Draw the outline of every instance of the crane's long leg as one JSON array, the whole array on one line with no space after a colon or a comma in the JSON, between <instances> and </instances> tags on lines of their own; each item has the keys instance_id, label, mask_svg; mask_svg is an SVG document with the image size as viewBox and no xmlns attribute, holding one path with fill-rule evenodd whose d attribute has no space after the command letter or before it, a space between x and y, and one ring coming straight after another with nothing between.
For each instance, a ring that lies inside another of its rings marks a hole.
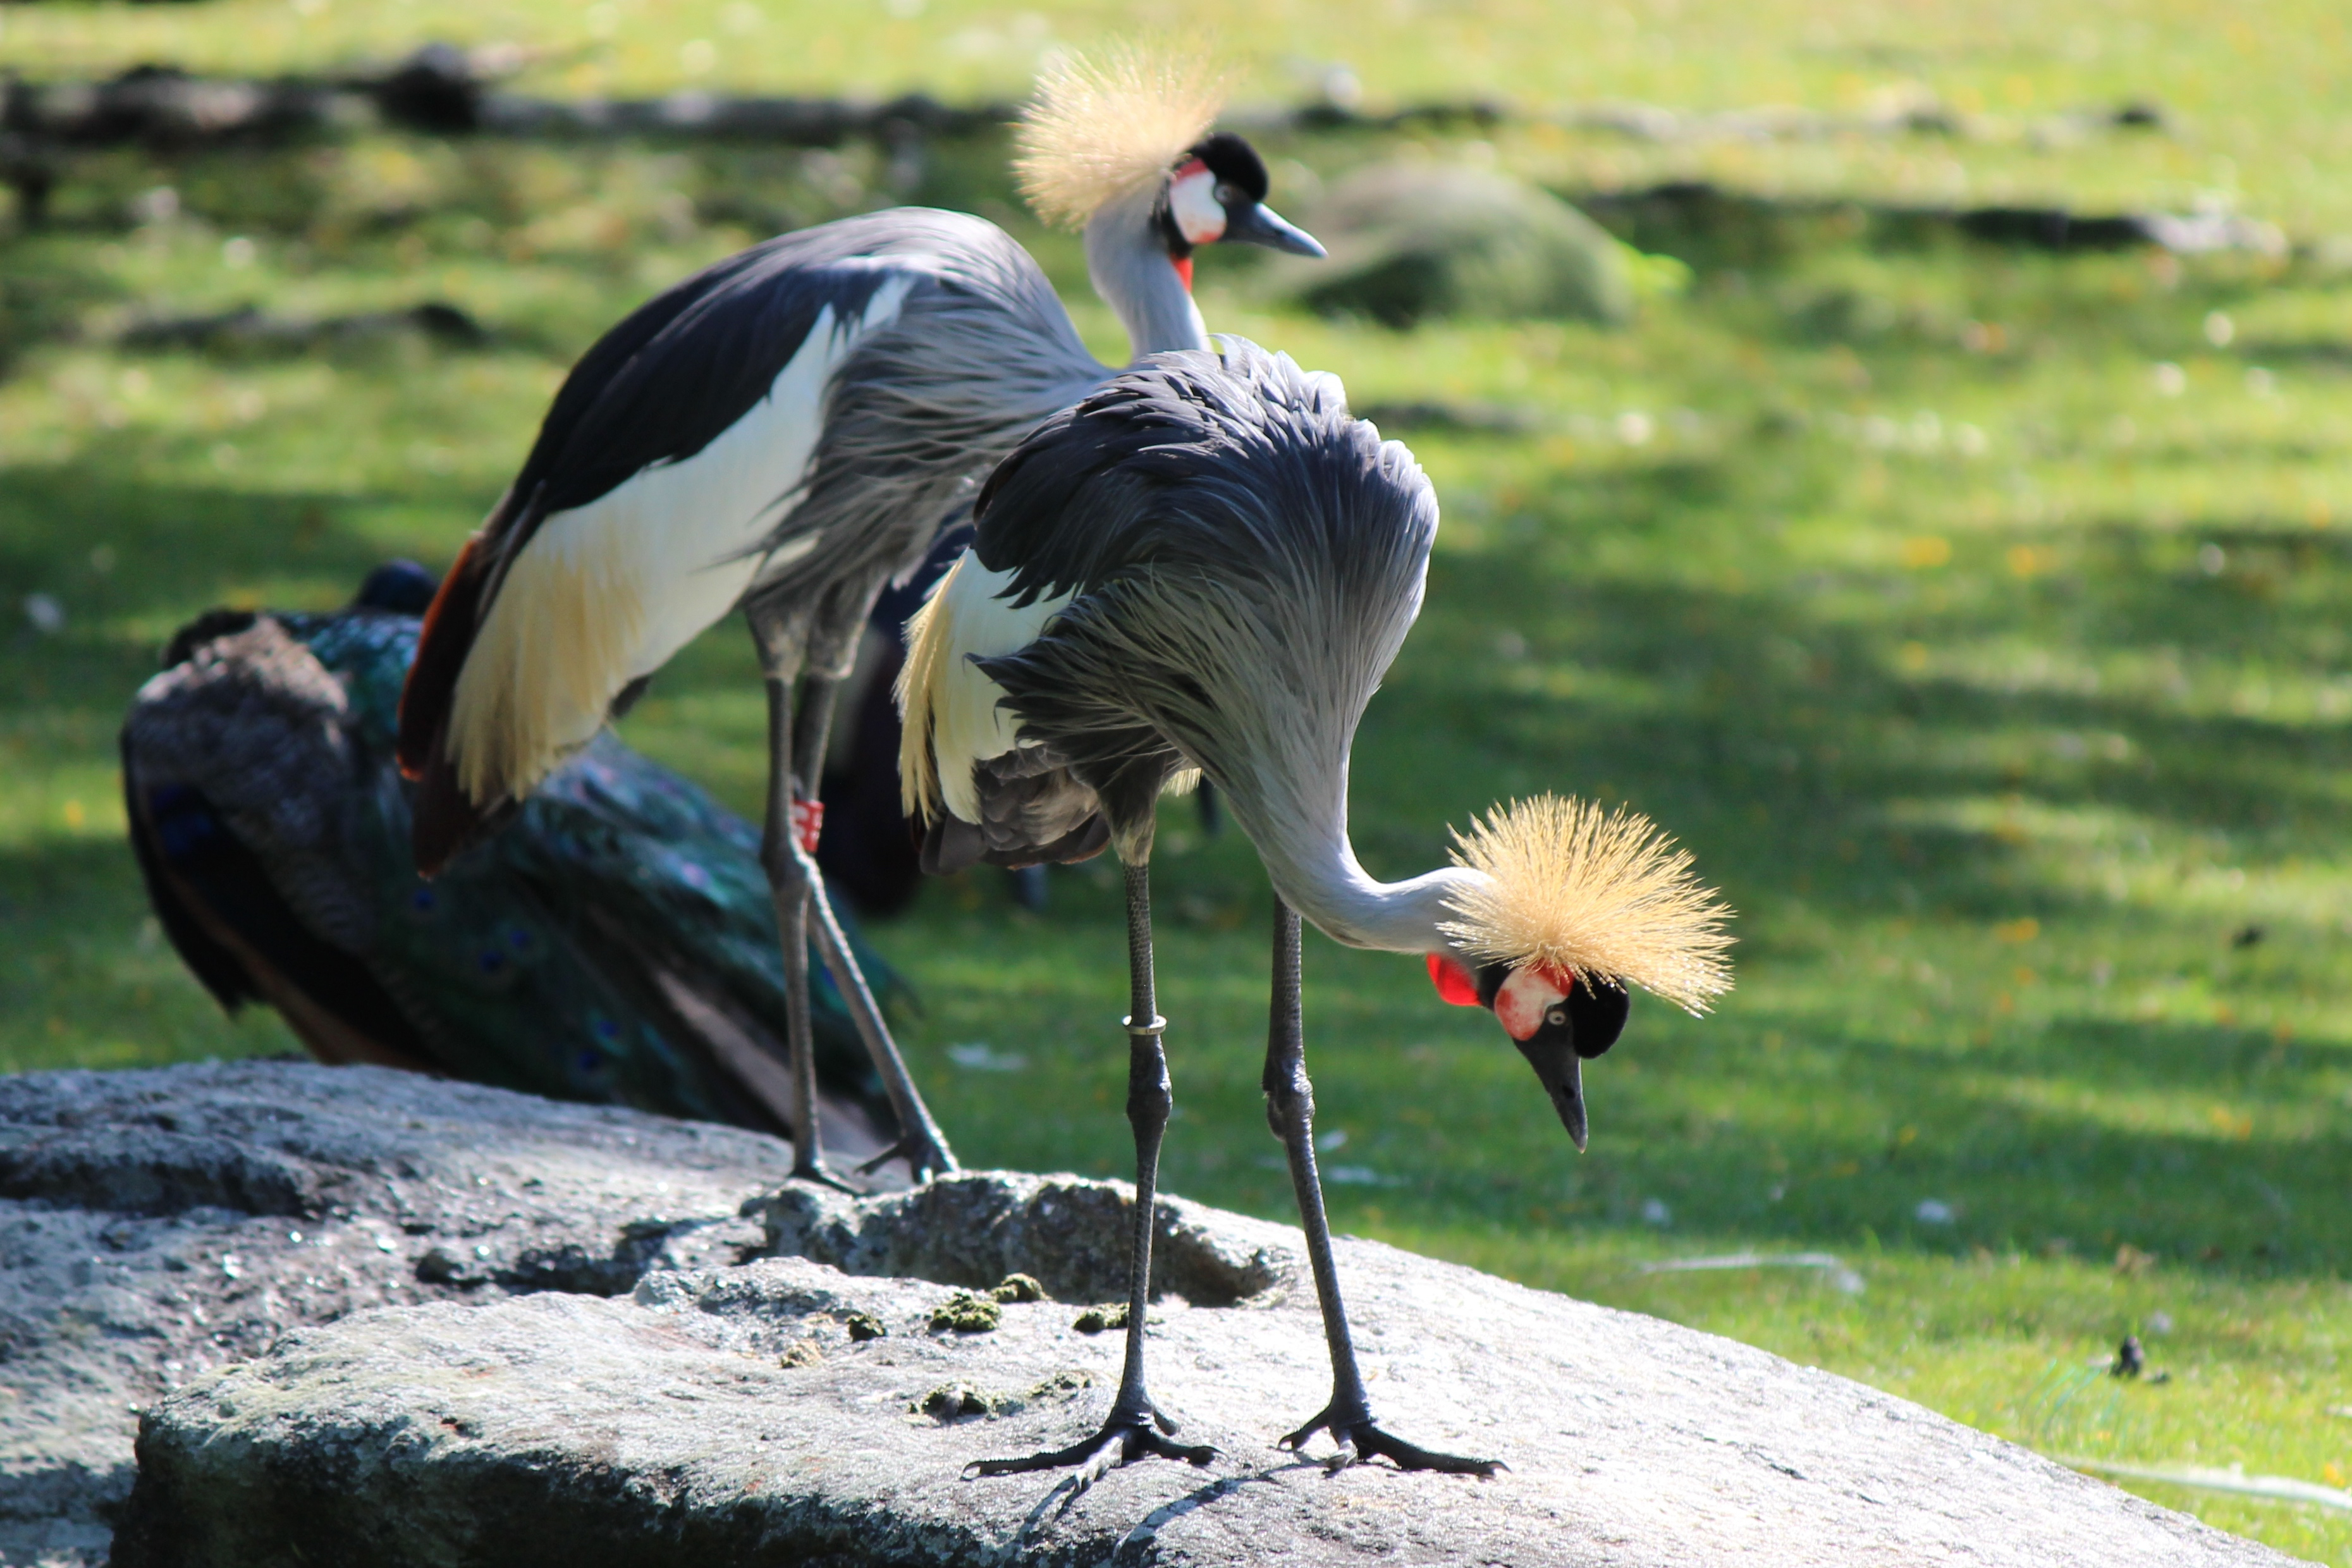
<instances>
[{"instance_id":1,"label":"crane's long leg","mask_svg":"<svg viewBox=\"0 0 2352 1568\"><path fill-rule=\"evenodd\" d=\"M787 1039L794 1086L793 1175L853 1191L828 1172L823 1158L807 969L807 917L814 867L794 833L791 808L794 797L793 698L799 648L783 649L771 634L793 631L753 619L753 628L761 648L769 711L771 758L761 853L777 919L785 978Z\"/></svg>"},{"instance_id":2,"label":"crane's long leg","mask_svg":"<svg viewBox=\"0 0 2352 1568\"><path fill-rule=\"evenodd\" d=\"M1127 1110L1136 1142L1137 1167L1125 1362L1118 1392L1103 1427L1095 1435L1066 1447L1017 1458L976 1461L966 1474L988 1476L1077 1466L1075 1484L1064 1509L1109 1469L1151 1455L1203 1465L1215 1456L1213 1447L1178 1445L1168 1440L1177 1425L1158 1411L1148 1394L1145 1375L1145 1330L1155 1216L1157 1163L1173 1100L1161 1037L1166 1022L1156 1014L1146 858L1139 856L1125 867L1131 973L1131 1010L1124 1024L1129 1036L1130 1067Z\"/></svg>"},{"instance_id":3,"label":"crane's long leg","mask_svg":"<svg viewBox=\"0 0 2352 1568\"><path fill-rule=\"evenodd\" d=\"M1325 1408L1279 1442L1284 1448L1297 1449L1318 1429L1328 1430L1340 1449L1330 1463L1335 1470L1380 1454L1405 1468L1492 1476L1498 1462L1424 1451L1380 1429L1372 1415L1340 1294L1313 1142L1314 1098L1305 1062L1301 998L1300 919L1278 896L1276 901L1269 1040L1263 1082L1270 1127L1285 1146L1306 1237L1333 1371L1333 1393Z\"/></svg>"},{"instance_id":4,"label":"crane's long leg","mask_svg":"<svg viewBox=\"0 0 2352 1568\"><path fill-rule=\"evenodd\" d=\"M820 952L884 1085L900 1131L898 1142L858 1168L867 1173L894 1158L905 1158L918 1184L933 1174L955 1172L961 1168L908 1071L832 909L822 874L811 857L803 856L803 871ZM803 684L795 723L793 754L800 763L793 782L799 800L817 800L839 684L836 676L814 669Z\"/></svg>"}]
</instances>

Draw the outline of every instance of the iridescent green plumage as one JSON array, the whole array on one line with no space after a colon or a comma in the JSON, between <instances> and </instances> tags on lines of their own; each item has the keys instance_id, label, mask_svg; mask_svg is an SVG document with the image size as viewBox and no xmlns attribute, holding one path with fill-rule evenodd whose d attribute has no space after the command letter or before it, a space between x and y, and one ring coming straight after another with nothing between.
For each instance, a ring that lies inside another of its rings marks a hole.
<instances>
[{"instance_id":1,"label":"iridescent green plumage","mask_svg":"<svg viewBox=\"0 0 2352 1568\"><path fill-rule=\"evenodd\" d=\"M331 1059L400 1059L500 1087L782 1131L790 1112L782 959L756 832L688 782L604 734L546 781L503 831L458 857L430 884L412 870L408 795L393 757L398 700L419 624L407 616L357 609L332 614L210 616L175 640L172 665L142 691L125 727L125 776L132 828L160 913L184 955L227 1006L254 996L277 1002L316 1052ZM847 1013L820 965L812 964L818 1071L843 1149L883 1142L889 1117ZM859 945L866 974L887 978L887 965Z\"/></svg>"}]
</instances>

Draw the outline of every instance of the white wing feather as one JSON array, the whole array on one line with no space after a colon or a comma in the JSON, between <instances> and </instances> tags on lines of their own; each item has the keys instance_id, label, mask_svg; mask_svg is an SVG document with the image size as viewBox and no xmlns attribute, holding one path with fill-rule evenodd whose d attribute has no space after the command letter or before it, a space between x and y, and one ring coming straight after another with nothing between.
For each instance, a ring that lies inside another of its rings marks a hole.
<instances>
[{"instance_id":1,"label":"white wing feather","mask_svg":"<svg viewBox=\"0 0 2352 1568\"><path fill-rule=\"evenodd\" d=\"M449 740L461 786L478 802L525 795L563 755L594 737L614 699L629 681L653 672L734 606L761 570L783 563L758 548L800 502L802 479L820 437L832 380L861 341L895 320L918 279L901 275L881 285L857 317L838 320L827 305L761 401L692 458L646 468L596 500L546 517L511 566L457 683ZM814 536L791 540L785 549L803 555L821 542Z\"/></svg>"},{"instance_id":2,"label":"white wing feather","mask_svg":"<svg viewBox=\"0 0 2352 1568\"><path fill-rule=\"evenodd\" d=\"M991 572L968 550L940 584L909 627L910 654L902 695L909 749L921 744L923 721L928 715L930 765L940 804L962 821L978 823L982 812L972 775L975 763L1009 753L1016 745L1020 717L1003 703L1005 692L971 660L1016 651L1036 638L1069 601L1069 595L1039 599L1023 607L999 596L1009 587L1013 574ZM910 790L919 806L928 791ZM911 759L902 752L902 779Z\"/></svg>"}]
</instances>

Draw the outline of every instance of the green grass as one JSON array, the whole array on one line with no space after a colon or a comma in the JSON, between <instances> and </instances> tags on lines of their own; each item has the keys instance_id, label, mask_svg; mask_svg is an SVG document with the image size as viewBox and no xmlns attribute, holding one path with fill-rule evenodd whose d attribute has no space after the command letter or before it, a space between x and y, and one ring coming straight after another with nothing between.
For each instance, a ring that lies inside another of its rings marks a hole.
<instances>
[{"instance_id":1,"label":"green grass","mask_svg":"<svg viewBox=\"0 0 2352 1568\"><path fill-rule=\"evenodd\" d=\"M1201 268L1209 318L1342 374L1359 405L1439 398L1528 407L1538 436L1412 436L1446 506L1426 611L1362 731L1351 803L1359 850L1384 876L1436 864L1447 826L1506 795L1549 787L1634 804L1677 833L1740 910L1739 989L1703 1022L1640 1003L1623 1044L1592 1068L1593 1152L1576 1157L1531 1077L1487 1019L1439 1005L1413 963L1309 943L1307 1031L1342 1227L1765 1344L2065 1456L2244 1468L2340 1485L2352 1464L2352 284L2315 262L2037 257L1824 221L1753 254L1686 236L1696 282L1629 331L1454 323L1403 335L1278 313L1223 255ZM885 200L872 155L467 145L373 137L277 155L93 156L60 194L58 226L0 245L0 1071L287 1050L272 1018L221 1019L148 921L121 835L111 731L169 628L214 602L329 605L390 552L444 562L513 469L569 357L647 289L763 232ZM1058 875L1045 915L1019 913L992 878L954 879L876 937L927 1001L905 1039L962 1155L975 1163L1123 1173L1123 955L1113 876L1100 864ZM1188 1195L1280 1216L1286 1186L1257 1103L1269 899L1245 843L1206 838L1172 803L1154 869L1178 1111L1165 1176ZM198 8L8 10L0 59L222 49L242 18L270 65L445 29L480 37L553 12L335 6L310 56L293 16L231 3ZM479 353L393 342L291 358L130 353L111 341L128 320L261 301L328 313L431 298L458 301L497 333ZM730 624L689 649L628 722L630 739L753 806L761 709L744 636ZM1750 89L1694 57L1619 53L1623 72L1509 48L1525 89L1746 103L1817 80L1797 28L1758 54ZM1068 299L1085 298L1076 251L1012 213L996 143L936 148L917 198L978 206L1037 245ZM2347 1516L2150 1486L2148 1494L2305 1555L2352 1565ZM1639 1273L1644 1262L1748 1249L1834 1251L1864 1284L1849 1295L1817 1270ZM1297 139L1267 145L1294 182L1394 145ZM2133 1328L2169 1382L2119 1385L2087 1371ZM2145 59L2191 59L2203 22L2125 26ZM978 1040L1028 1059L1017 1075L958 1068L946 1047ZM134 226L129 198L161 183L183 194L179 222ZM62 631L37 634L16 607L37 591L65 607ZM1996 14L1948 7L1922 48ZM2289 92L2243 110L2279 136ZM1106 354L1117 335L1091 302L1080 325ZM2121 90L2044 60L2040 81ZM838 70L783 54L773 82ZM1542 172L1538 149L1505 138L1496 155Z\"/></svg>"},{"instance_id":2,"label":"green grass","mask_svg":"<svg viewBox=\"0 0 2352 1568\"><path fill-rule=\"evenodd\" d=\"M0 11L0 67L39 79L106 75L141 59L235 74L328 69L397 58L425 37L500 47L524 89L566 96L654 94L679 89L889 94L919 88L954 100L1017 99L1047 52L1157 30L1207 43L1237 70L1243 103L1288 102L1318 93L1334 67L1345 67L1372 110L1478 96L1532 110L1634 101L1699 112L1795 107L1853 119L1937 105L1960 129L1950 135L1714 136L1660 142L1538 127L1502 133L1506 153L1544 163L1579 185L1708 176L1744 187L1946 202L2081 201L2095 207L2236 205L2300 235L2352 234L2352 186L2336 175L2352 147L2352 97L2344 90L2348 18L2326 0L2274 0L2254 11L2197 0L1940 0L1931 7L1853 0L1641 0L1583 7L1531 0L1191 0L1180 9L1106 0L213 0L200 6L52 3ZM2113 132L2082 119L2130 102L2159 104L2173 121L2164 133Z\"/></svg>"}]
</instances>

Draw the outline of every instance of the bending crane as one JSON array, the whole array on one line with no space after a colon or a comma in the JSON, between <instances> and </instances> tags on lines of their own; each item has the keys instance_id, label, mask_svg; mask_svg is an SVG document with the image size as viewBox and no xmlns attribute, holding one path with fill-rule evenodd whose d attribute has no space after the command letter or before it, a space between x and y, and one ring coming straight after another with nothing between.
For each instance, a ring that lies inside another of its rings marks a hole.
<instances>
[{"instance_id":1,"label":"bending crane","mask_svg":"<svg viewBox=\"0 0 2352 1568\"><path fill-rule=\"evenodd\" d=\"M1159 354L1033 433L992 474L975 508L976 541L918 616L903 683L905 798L953 853L1013 864L1109 844L1125 869L1130 970L1129 1116L1136 1135L1137 1172L1125 1375L1103 1430L1066 1449L979 1465L986 1474L1076 1465L1080 1489L1110 1468L1149 1454L1205 1462L1211 1450L1174 1443L1145 1385L1144 1341L1158 1153L1172 1104L1152 971L1148 870L1158 796L1199 776L1213 782L1259 852L1276 891L1273 999L1265 1081L1270 1123L1286 1149L1334 1364L1331 1399L1283 1445L1329 1430L1347 1462L1378 1453L1406 1468L1490 1474L1494 1463L1422 1449L1379 1428L1356 1364L1316 1167L1299 994L1300 915L1347 945L1424 955L1443 996L1489 1009L1531 1065L1580 1151L1588 1127L1580 1062L1608 1050L1626 1021L1630 982L1697 1011L1728 984L1720 904L1645 820L1548 796L1496 811L1459 839L1456 864L1398 883L1379 883L1360 866L1347 835L1348 761L1359 719L1417 614L1438 516L1434 494L1407 449L1348 415L1339 383L1227 337L1216 351Z\"/></svg>"}]
</instances>

